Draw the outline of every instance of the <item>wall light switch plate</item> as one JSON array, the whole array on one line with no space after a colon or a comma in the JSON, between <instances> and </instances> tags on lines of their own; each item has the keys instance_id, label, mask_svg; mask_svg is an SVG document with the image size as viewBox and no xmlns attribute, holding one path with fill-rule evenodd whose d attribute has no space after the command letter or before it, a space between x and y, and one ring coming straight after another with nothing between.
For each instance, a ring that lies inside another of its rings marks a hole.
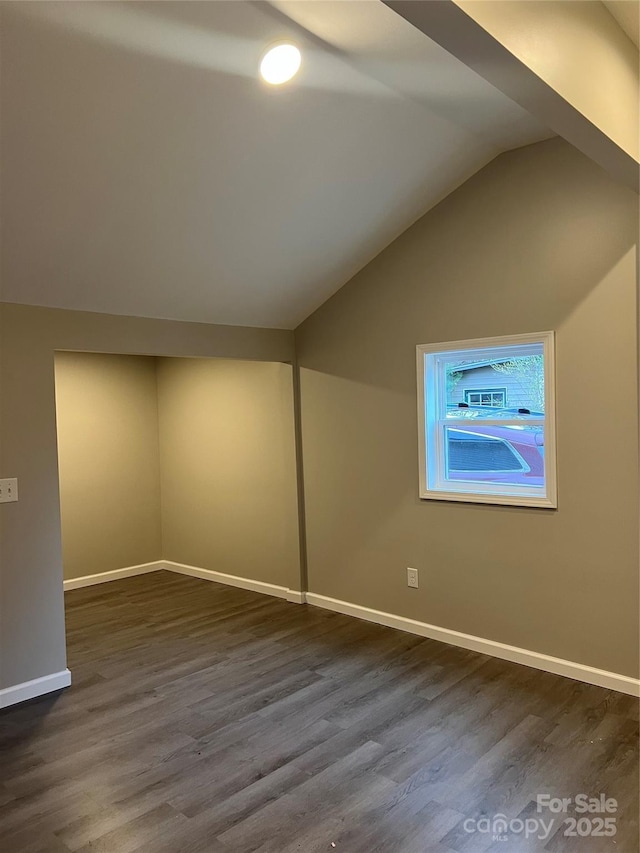
<instances>
[{"instance_id":1,"label":"wall light switch plate","mask_svg":"<svg viewBox=\"0 0 640 853\"><path fill-rule=\"evenodd\" d=\"M418 570L413 568L407 568L407 585L412 588L418 588Z\"/></svg>"},{"instance_id":2,"label":"wall light switch plate","mask_svg":"<svg viewBox=\"0 0 640 853\"><path fill-rule=\"evenodd\" d=\"M18 483L17 478L6 478L4 479L0 479L0 503L13 502L18 501Z\"/></svg>"}]
</instances>

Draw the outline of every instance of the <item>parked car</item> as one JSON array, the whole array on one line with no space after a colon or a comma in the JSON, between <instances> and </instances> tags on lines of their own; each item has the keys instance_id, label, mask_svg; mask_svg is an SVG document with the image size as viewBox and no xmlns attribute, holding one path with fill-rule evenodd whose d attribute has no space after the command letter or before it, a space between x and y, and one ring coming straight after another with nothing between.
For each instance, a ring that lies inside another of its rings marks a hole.
<instances>
[{"instance_id":1,"label":"parked car","mask_svg":"<svg viewBox=\"0 0 640 853\"><path fill-rule=\"evenodd\" d=\"M526 426L527 417L544 417L543 413L501 409L491 409L489 414L490 407L481 407L481 412L470 412L469 408L455 409L447 415L454 417L469 417L469 426L447 428L447 474L450 479L538 486L544 485L544 430L539 426ZM522 424L499 426L482 424L482 417L520 419Z\"/></svg>"},{"instance_id":2,"label":"parked car","mask_svg":"<svg viewBox=\"0 0 640 853\"><path fill-rule=\"evenodd\" d=\"M462 403L447 405L447 417L480 419L484 418L499 419L513 419L544 418L544 413L539 411L531 410L524 408L506 408L486 406L474 406Z\"/></svg>"}]
</instances>

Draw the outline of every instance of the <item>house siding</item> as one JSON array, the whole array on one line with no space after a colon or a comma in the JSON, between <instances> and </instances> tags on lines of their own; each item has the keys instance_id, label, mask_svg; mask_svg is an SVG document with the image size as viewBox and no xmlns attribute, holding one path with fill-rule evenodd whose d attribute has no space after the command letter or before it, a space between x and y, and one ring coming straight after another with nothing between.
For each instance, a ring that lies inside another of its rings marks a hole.
<instances>
[{"instance_id":1,"label":"house siding","mask_svg":"<svg viewBox=\"0 0 640 853\"><path fill-rule=\"evenodd\" d=\"M453 390L450 401L456 403L465 402L465 391L483 389L506 389L506 407L514 408L525 407L531 408L531 399L522 383L517 377L507 375L494 370L491 366L487 366L466 371Z\"/></svg>"}]
</instances>

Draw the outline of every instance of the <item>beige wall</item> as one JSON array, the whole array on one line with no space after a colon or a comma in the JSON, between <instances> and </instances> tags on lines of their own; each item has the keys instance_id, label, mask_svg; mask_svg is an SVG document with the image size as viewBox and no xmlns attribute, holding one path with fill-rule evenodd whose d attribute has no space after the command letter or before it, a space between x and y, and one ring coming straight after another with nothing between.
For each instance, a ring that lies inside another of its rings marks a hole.
<instances>
[{"instance_id":1,"label":"beige wall","mask_svg":"<svg viewBox=\"0 0 640 853\"><path fill-rule=\"evenodd\" d=\"M401 236L295 332L301 380L309 587L310 591L630 676L638 676L638 460L636 312L637 196L616 184L569 144L557 139L501 155ZM557 329L557 381L559 505L557 511L418 500L415 344ZM406 587L406 566L420 569L420 590Z\"/></svg>"},{"instance_id":2,"label":"beige wall","mask_svg":"<svg viewBox=\"0 0 640 853\"><path fill-rule=\"evenodd\" d=\"M292 371L288 364L192 359L158 359L158 372L162 497L163 558L287 587L299 588L299 560Z\"/></svg>"},{"instance_id":3,"label":"beige wall","mask_svg":"<svg viewBox=\"0 0 640 853\"><path fill-rule=\"evenodd\" d=\"M160 513L160 480L156 360L151 357L74 353L57 353L55 359L56 402L64 578L74 578L154 561L162 557Z\"/></svg>"},{"instance_id":4,"label":"beige wall","mask_svg":"<svg viewBox=\"0 0 640 853\"><path fill-rule=\"evenodd\" d=\"M22 306L0 303L0 470L5 477L18 476L20 501L0 506L0 687L7 687L66 668L54 386L54 351L70 350L151 355L237 358L250 360L289 361L293 359L293 334L285 331L176 322Z\"/></svg>"},{"instance_id":5,"label":"beige wall","mask_svg":"<svg viewBox=\"0 0 640 853\"><path fill-rule=\"evenodd\" d=\"M55 360L57 422L64 576L68 579L163 559L299 589L299 555L292 370L291 364L221 359L161 358L83 353L57 353Z\"/></svg>"}]
</instances>

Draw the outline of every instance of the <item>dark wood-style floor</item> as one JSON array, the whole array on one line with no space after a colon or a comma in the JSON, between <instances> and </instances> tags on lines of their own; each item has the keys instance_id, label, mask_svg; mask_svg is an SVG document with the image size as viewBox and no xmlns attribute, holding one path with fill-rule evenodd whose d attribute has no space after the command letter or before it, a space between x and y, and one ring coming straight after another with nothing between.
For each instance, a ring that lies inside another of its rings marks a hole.
<instances>
[{"instance_id":1,"label":"dark wood-style floor","mask_svg":"<svg viewBox=\"0 0 640 853\"><path fill-rule=\"evenodd\" d=\"M635 853L638 849L638 701L626 696L325 611L169 573L160 572L67 593L68 652L74 683L69 690L3 712L0 716L0 849L5 853L134 853L281 853L326 851L340 853L423 853L545 850ZM549 839L524 838L518 824L505 842L487 833L465 831L465 821L501 814L537 818L535 799L539 792L564 797L605 794L618 802L615 837L565 837L561 814Z\"/></svg>"}]
</instances>

